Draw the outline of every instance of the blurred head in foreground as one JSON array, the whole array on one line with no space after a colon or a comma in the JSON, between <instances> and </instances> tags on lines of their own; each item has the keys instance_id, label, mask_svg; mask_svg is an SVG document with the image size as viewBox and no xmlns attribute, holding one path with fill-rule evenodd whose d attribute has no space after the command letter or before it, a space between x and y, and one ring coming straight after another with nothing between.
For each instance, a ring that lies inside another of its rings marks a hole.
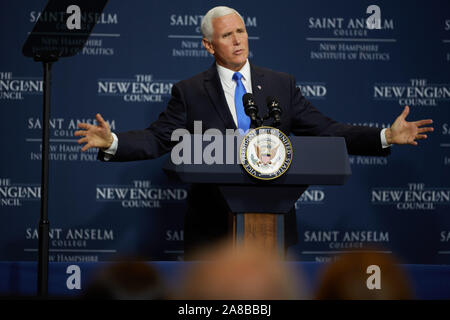
<instances>
[{"instance_id":1,"label":"blurred head in foreground","mask_svg":"<svg viewBox=\"0 0 450 320\"><path fill-rule=\"evenodd\" d=\"M85 289L81 297L83 299L100 299L123 300L146 300L165 299L167 294L165 287L159 274L156 270L145 262L131 261L121 261L108 266L100 270L96 276Z\"/></svg>"},{"instance_id":2,"label":"blurred head in foreground","mask_svg":"<svg viewBox=\"0 0 450 320\"><path fill-rule=\"evenodd\" d=\"M359 252L354 252L339 255L335 261L326 266L321 278L316 296L316 299L345 300L396 300L413 299L414 297L410 283L404 271L393 256L389 254L371 251Z\"/></svg>"},{"instance_id":3,"label":"blurred head in foreground","mask_svg":"<svg viewBox=\"0 0 450 320\"><path fill-rule=\"evenodd\" d=\"M273 254L265 252L258 247L247 244L243 247L236 247L226 244L219 244L200 254L196 259L202 261L193 264L187 272L184 285L181 292L181 299L222 300L240 300L244 299L259 300L278 300L299 299L303 298L299 278L294 276L293 272Z\"/></svg>"}]
</instances>

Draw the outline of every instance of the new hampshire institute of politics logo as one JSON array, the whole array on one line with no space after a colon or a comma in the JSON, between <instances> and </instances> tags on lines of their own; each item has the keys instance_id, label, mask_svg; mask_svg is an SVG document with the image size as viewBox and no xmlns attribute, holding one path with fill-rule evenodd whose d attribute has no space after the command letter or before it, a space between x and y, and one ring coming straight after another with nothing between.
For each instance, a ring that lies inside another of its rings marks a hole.
<instances>
[{"instance_id":1,"label":"new hampshire institute of politics logo","mask_svg":"<svg viewBox=\"0 0 450 320\"><path fill-rule=\"evenodd\" d=\"M244 138L240 148L240 160L245 170L252 176L258 179L265 180L270 180L278 178L287 171L292 161L292 146L287 136L277 129L270 127L260 127L250 131Z\"/></svg>"}]
</instances>

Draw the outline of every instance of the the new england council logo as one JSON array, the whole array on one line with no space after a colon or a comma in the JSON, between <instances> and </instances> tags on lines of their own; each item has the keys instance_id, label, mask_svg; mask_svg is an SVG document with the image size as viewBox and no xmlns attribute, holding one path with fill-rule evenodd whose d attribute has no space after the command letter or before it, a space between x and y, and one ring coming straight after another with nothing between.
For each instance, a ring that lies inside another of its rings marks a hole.
<instances>
[{"instance_id":1,"label":"the new england council logo","mask_svg":"<svg viewBox=\"0 0 450 320\"><path fill-rule=\"evenodd\" d=\"M252 176L258 179L265 180L270 180L278 178L287 171L292 161L292 146L287 136L279 130L272 127L259 127L249 132L244 138L241 144L240 151L240 161L245 170Z\"/></svg>"}]
</instances>

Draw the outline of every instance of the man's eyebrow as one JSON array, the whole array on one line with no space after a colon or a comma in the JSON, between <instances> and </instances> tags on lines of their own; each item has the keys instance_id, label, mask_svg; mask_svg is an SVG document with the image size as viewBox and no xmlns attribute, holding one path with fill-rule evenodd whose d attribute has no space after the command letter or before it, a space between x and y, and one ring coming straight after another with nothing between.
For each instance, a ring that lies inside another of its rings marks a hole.
<instances>
[{"instance_id":1,"label":"man's eyebrow","mask_svg":"<svg viewBox=\"0 0 450 320\"><path fill-rule=\"evenodd\" d=\"M244 32L245 30L245 28L238 28L234 31L231 31L223 33L221 36L224 37L231 35L234 32Z\"/></svg>"}]
</instances>

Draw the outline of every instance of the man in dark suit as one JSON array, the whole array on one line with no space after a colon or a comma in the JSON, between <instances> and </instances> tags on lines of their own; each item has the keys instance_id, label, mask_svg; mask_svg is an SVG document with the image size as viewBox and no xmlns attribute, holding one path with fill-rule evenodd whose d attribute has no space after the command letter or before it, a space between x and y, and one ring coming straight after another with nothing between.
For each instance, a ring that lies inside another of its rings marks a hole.
<instances>
[{"instance_id":1,"label":"man in dark suit","mask_svg":"<svg viewBox=\"0 0 450 320\"><path fill-rule=\"evenodd\" d=\"M215 64L208 70L189 79L181 81L173 86L171 99L165 111L161 113L158 119L146 129L115 134L111 132L107 123L97 114L98 125L78 124L82 130L76 132L75 136L82 136L78 143L85 143L81 151L95 147L100 148L99 159L107 161L130 161L156 158L170 151L174 144L171 140L172 131L182 128L194 133L194 121L202 121L202 131L213 128L218 129L224 133L226 129L237 129L248 130L250 122L243 109L242 96L244 92L251 92L262 113L265 114L265 98L269 96L277 97L282 109L282 114L280 130L287 134L310 136L344 136L349 154L383 156L388 155L392 144L418 144L415 140L427 138L425 133L434 130L430 127L421 127L432 123L431 119L407 123L405 119L410 110L407 106L390 128L384 129L347 125L333 120L323 115L307 101L296 86L296 80L290 75L255 66L248 62L248 37L242 17L233 9L225 7L217 7L210 10L205 16L202 22L203 44L207 51L215 57ZM192 186L188 199L188 210L185 221L185 248L187 252L202 244L208 244L226 235L228 231L228 210L217 189L210 186ZM284 224L291 229L286 231L287 245L296 243L296 227L294 210L285 218L291 220ZM215 208L215 212L210 212L211 208Z\"/></svg>"}]
</instances>

